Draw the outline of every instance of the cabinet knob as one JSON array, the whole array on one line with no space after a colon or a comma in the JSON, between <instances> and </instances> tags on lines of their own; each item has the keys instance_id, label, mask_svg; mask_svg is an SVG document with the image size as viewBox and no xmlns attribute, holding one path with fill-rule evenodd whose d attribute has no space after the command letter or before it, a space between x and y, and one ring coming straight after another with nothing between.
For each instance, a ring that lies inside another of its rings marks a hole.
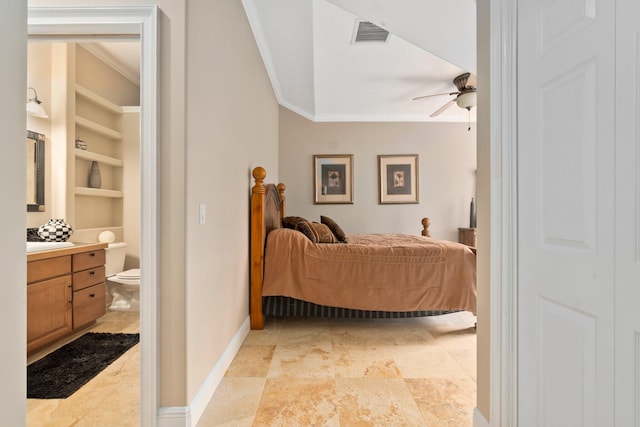
<instances>
[{"instance_id":1,"label":"cabinet knob","mask_svg":"<svg viewBox=\"0 0 640 427\"><path fill-rule=\"evenodd\" d=\"M89 256L93 257L97 254L95 252L91 252L90 254L89 252Z\"/></svg>"},{"instance_id":2,"label":"cabinet knob","mask_svg":"<svg viewBox=\"0 0 640 427\"><path fill-rule=\"evenodd\" d=\"M89 293L89 297L94 298L95 297L95 293L91 293L90 295Z\"/></svg>"},{"instance_id":3,"label":"cabinet knob","mask_svg":"<svg viewBox=\"0 0 640 427\"><path fill-rule=\"evenodd\" d=\"M95 271L91 271L89 274L92 276L95 275Z\"/></svg>"}]
</instances>

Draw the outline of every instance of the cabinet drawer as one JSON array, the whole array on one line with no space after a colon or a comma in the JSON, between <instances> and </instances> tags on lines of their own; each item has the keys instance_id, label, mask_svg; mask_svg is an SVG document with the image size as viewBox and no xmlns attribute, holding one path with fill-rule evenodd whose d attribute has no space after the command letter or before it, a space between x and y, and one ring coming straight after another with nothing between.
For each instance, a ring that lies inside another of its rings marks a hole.
<instances>
[{"instance_id":1,"label":"cabinet drawer","mask_svg":"<svg viewBox=\"0 0 640 427\"><path fill-rule=\"evenodd\" d=\"M101 283L105 281L105 265L98 267L73 273L73 291L78 291L87 287Z\"/></svg>"},{"instance_id":2,"label":"cabinet drawer","mask_svg":"<svg viewBox=\"0 0 640 427\"><path fill-rule=\"evenodd\" d=\"M73 263L72 261L73 271L75 272L100 266L105 264L105 252L103 248L98 250L85 252L73 255Z\"/></svg>"},{"instance_id":3,"label":"cabinet drawer","mask_svg":"<svg viewBox=\"0 0 640 427\"><path fill-rule=\"evenodd\" d=\"M33 261L27 263L27 283L35 282L68 274L71 272L71 256L70 255Z\"/></svg>"},{"instance_id":4,"label":"cabinet drawer","mask_svg":"<svg viewBox=\"0 0 640 427\"><path fill-rule=\"evenodd\" d=\"M73 325L74 329L80 327L93 321L105 314L105 307L106 303L105 298L105 284L101 283L81 290L73 293Z\"/></svg>"}]
</instances>

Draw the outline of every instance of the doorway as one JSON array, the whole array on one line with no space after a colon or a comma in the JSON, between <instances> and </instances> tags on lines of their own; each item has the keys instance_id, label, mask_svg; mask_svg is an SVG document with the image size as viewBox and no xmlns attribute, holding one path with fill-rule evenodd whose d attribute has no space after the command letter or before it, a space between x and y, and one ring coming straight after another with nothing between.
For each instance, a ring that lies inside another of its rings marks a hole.
<instances>
[{"instance_id":1,"label":"doorway","mask_svg":"<svg viewBox=\"0 0 640 427\"><path fill-rule=\"evenodd\" d=\"M104 37L114 37L140 39L142 67L140 93L141 112L140 117L140 145L141 167L140 178L141 212L144 220L140 222L140 247L141 285L140 308L141 356L140 371L141 389L140 416L142 425L155 425L158 405L157 398L158 383L157 348L157 311L158 233L157 159L158 155L157 127L157 9L154 5L134 7L39 8L30 8L28 12L28 31L30 40L54 39L58 41L79 41L84 40L97 41Z\"/></svg>"}]
</instances>

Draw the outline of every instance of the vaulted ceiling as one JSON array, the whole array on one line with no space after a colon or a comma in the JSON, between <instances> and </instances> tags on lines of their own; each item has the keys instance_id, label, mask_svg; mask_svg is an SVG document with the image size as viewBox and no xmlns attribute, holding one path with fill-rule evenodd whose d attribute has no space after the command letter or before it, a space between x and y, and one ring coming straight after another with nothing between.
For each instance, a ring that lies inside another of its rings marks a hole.
<instances>
[{"instance_id":1,"label":"vaulted ceiling","mask_svg":"<svg viewBox=\"0 0 640 427\"><path fill-rule=\"evenodd\" d=\"M475 120L475 109L468 111L453 105L435 118L428 116L454 97L447 95L411 100L418 96L456 91L452 79L463 72L476 73L476 0L242 0L279 104L315 121L460 121ZM352 42L358 20L368 21L390 32L387 42Z\"/></svg>"},{"instance_id":2,"label":"vaulted ceiling","mask_svg":"<svg viewBox=\"0 0 640 427\"><path fill-rule=\"evenodd\" d=\"M313 121L476 121L475 108L469 113L454 104L435 118L428 116L455 97L448 95L412 100L416 96L454 92L453 78L464 72L476 73L476 0L242 0L278 101L282 105ZM123 66L122 70L134 80L139 73L138 43L114 42L94 45L92 52ZM391 33L386 42L353 42L357 22L362 20L371 22Z\"/></svg>"}]
</instances>

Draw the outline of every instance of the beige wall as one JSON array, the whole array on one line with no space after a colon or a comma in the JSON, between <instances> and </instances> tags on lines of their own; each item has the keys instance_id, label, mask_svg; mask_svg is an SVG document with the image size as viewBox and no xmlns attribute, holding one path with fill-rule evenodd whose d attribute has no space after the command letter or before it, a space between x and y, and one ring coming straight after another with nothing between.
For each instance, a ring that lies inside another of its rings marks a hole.
<instances>
[{"instance_id":1,"label":"beige wall","mask_svg":"<svg viewBox=\"0 0 640 427\"><path fill-rule=\"evenodd\" d=\"M51 58L52 52L50 43L28 43L27 87L33 87L37 92L38 97L46 111L50 116L51 110ZM54 207L53 199L51 195L52 183L52 173L51 160L52 156L51 125L51 121L47 119L27 115L27 129L45 135L45 212L30 212L26 214L27 227L37 227L45 223L53 217ZM29 98L33 96L33 91L29 90L28 94Z\"/></svg>"},{"instance_id":2,"label":"beige wall","mask_svg":"<svg viewBox=\"0 0 640 427\"><path fill-rule=\"evenodd\" d=\"M189 2L187 21L189 32L187 36L187 89L186 212L186 281L188 384L188 400L192 399L248 315L248 300L249 206L250 172L253 166L263 165L270 173L268 178L278 178L278 106L240 0L215 1L195 0ZM206 224L198 224L199 203L206 203Z\"/></svg>"},{"instance_id":3,"label":"beige wall","mask_svg":"<svg viewBox=\"0 0 640 427\"><path fill-rule=\"evenodd\" d=\"M140 105L140 90L138 85L129 80L88 51L79 43L76 48L76 82L82 86L120 106L135 106Z\"/></svg>"},{"instance_id":4,"label":"beige wall","mask_svg":"<svg viewBox=\"0 0 640 427\"><path fill-rule=\"evenodd\" d=\"M471 198L475 196L476 164L476 139L475 125L467 132L467 123L394 123L380 122L314 123L281 106L280 111L280 178L287 186L287 214L302 216L318 222L322 214L335 219L347 233L398 233L419 234L422 229L421 218L430 217L432 222L430 229L433 237L458 241L458 227L469 227L469 211ZM354 154L354 204L313 205L313 154ZM419 204L379 205L378 158L379 154L419 154Z\"/></svg>"}]
</instances>

